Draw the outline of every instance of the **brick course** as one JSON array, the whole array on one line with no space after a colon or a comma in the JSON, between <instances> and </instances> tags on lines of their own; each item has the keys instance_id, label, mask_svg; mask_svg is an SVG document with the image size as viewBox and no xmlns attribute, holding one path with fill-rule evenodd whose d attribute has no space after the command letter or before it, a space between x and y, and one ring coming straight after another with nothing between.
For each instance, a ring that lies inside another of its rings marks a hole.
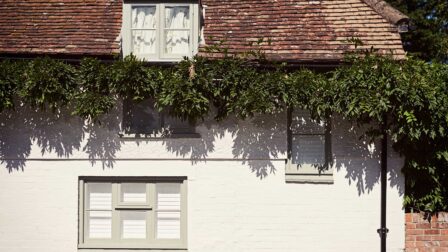
<instances>
[{"instance_id":1,"label":"brick course","mask_svg":"<svg viewBox=\"0 0 448 252\"><path fill-rule=\"evenodd\" d=\"M406 244L405 242L406 252L448 252L448 212L442 212L428 217L421 213L407 213L405 218L406 232Z\"/></svg>"}]
</instances>

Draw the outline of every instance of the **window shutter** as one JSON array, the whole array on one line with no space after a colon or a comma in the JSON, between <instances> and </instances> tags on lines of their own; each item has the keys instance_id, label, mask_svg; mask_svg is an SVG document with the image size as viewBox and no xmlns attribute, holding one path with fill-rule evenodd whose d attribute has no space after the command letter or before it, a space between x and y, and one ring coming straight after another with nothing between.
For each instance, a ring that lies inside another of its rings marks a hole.
<instances>
[{"instance_id":1,"label":"window shutter","mask_svg":"<svg viewBox=\"0 0 448 252\"><path fill-rule=\"evenodd\" d=\"M111 238L112 232L112 183L91 183L87 185L87 202L86 209L89 213L87 223L88 221L88 238L99 239Z\"/></svg>"},{"instance_id":2,"label":"window shutter","mask_svg":"<svg viewBox=\"0 0 448 252\"><path fill-rule=\"evenodd\" d=\"M121 229L123 239L146 239L147 235L146 226L147 212L145 211L135 212L137 211L123 211L120 213L122 230Z\"/></svg>"},{"instance_id":3,"label":"window shutter","mask_svg":"<svg viewBox=\"0 0 448 252\"><path fill-rule=\"evenodd\" d=\"M143 176L127 177L81 177L79 185L80 192L79 207L79 240L78 249L133 249L182 250L186 250L187 246L186 236L187 232L186 177L147 177Z\"/></svg>"},{"instance_id":4,"label":"window shutter","mask_svg":"<svg viewBox=\"0 0 448 252\"><path fill-rule=\"evenodd\" d=\"M88 237L94 239L106 239L111 238L112 232L112 213L109 211L93 211L89 213L89 226L88 233L89 231Z\"/></svg>"},{"instance_id":5,"label":"window shutter","mask_svg":"<svg viewBox=\"0 0 448 252\"><path fill-rule=\"evenodd\" d=\"M178 184L163 183L157 185L157 227L156 231L157 233L157 239L180 239L180 212L181 206L180 189L180 185Z\"/></svg>"},{"instance_id":6,"label":"window shutter","mask_svg":"<svg viewBox=\"0 0 448 252\"><path fill-rule=\"evenodd\" d=\"M121 202L126 203L146 203L147 199L146 188L146 184L144 183L123 183L122 182L120 192L121 190Z\"/></svg>"}]
</instances>

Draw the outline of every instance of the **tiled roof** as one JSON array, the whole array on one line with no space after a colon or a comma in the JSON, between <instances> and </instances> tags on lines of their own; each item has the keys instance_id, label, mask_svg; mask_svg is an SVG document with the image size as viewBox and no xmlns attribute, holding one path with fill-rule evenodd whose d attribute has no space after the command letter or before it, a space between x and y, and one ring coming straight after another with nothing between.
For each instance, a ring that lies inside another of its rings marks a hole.
<instances>
[{"instance_id":1,"label":"tiled roof","mask_svg":"<svg viewBox=\"0 0 448 252\"><path fill-rule=\"evenodd\" d=\"M272 59L306 61L327 61L340 60L345 52L351 48L346 41L351 38L359 38L364 44L365 48L373 47L382 51L392 51L399 57L403 57L404 53L396 24L407 18L380 0L328 0L324 1L284 0L201 0L205 10L204 23L204 36L206 45L212 45L222 40L231 53L260 48ZM45 54L82 55L110 55L120 52L120 32L122 20L122 0L1 0L0 5L0 54ZM271 43L262 43L261 47L248 45L255 42L261 38Z\"/></svg>"},{"instance_id":2,"label":"tiled roof","mask_svg":"<svg viewBox=\"0 0 448 252\"><path fill-rule=\"evenodd\" d=\"M122 1L118 0L1 0L0 5L0 53L13 53L24 54L28 53L41 54L98 55L110 55L114 53L119 53L119 44L117 40L121 29Z\"/></svg>"},{"instance_id":3,"label":"tiled roof","mask_svg":"<svg viewBox=\"0 0 448 252\"><path fill-rule=\"evenodd\" d=\"M395 9L386 2L382 0L362 0L371 7L382 16L392 23L395 24L399 25L401 23L410 21L409 20L409 18L402 13L396 9Z\"/></svg>"},{"instance_id":4,"label":"tiled roof","mask_svg":"<svg viewBox=\"0 0 448 252\"><path fill-rule=\"evenodd\" d=\"M373 47L383 52L391 51L399 58L405 57L400 37L396 25L387 18L392 8L386 9L383 4L382 13L372 7L382 1L362 0L329 0L319 1L297 0L229 0L225 1L207 0L202 0L202 4L205 5L204 34L206 45L211 45L224 41L224 46L228 48L229 52L242 52L252 49L262 49L269 58L281 60L316 61L336 61L343 58L343 53L355 46L347 44L347 40L351 38L358 38L365 44L360 48L369 48ZM258 46L251 46L250 43L255 43L262 37L266 42ZM218 54L206 54L210 56L221 56ZM368 2L375 2L370 6Z\"/></svg>"}]
</instances>

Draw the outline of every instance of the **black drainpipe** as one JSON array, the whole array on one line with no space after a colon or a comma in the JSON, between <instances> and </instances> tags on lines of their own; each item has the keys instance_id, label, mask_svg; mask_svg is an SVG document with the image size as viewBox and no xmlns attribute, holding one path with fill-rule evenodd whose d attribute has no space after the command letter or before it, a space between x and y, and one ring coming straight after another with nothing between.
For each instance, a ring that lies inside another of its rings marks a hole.
<instances>
[{"instance_id":1,"label":"black drainpipe","mask_svg":"<svg viewBox=\"0 0 448 252\"><path fill-rule=\"evenodd\" d=\"M380 176L381 186L381 228L376 230L380 236L381 240L381 252L386 252L386 246L387 242L386 240L389 230L386 225L387 193L387 117L385 116L383 120L382 129L381 153L381 172Z\"/></svg>"}]
</instances>

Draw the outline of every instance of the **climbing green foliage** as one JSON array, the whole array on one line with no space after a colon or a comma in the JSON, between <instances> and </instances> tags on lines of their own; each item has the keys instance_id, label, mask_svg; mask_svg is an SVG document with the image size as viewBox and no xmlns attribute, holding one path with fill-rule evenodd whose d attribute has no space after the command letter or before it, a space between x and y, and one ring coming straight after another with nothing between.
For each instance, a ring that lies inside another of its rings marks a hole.
<instances>
[{"instance_id":1,"label":"climbing green foliage","mask_svg":"<svg viewBox=\"0 0 448 252\"><path fill-rule=\"evenodd\" d=\"M153 96L159 84L160 79L158 67L146 67L143 62L136 59L135 56L131 55L122 60L116 61L106 69L107 73L103 78L109 78L109 85L111 90L116 94L124 98L139 101Z\"/></svg>"},{"instance_id":2,"label":"climbing green foliage","mask_svg":"<svg viewBox=\"0 0 448 252\"><path fill-rule=\"evenodd\" d=\"M448 66L441 64L427 64L422 61L411 59L401 62L396 62L390 57L379 57L372 54L365 57L356 59L350 65L336 69L330 80L333 99L330 103L333 111L361 124L366 124L371 127L365 134L373 139L381 136L382 129L386 129L392 140L394 149L405 158L403 170L406 176L406 186L405 205L416 210L431 212L448 209L448 105Z\"/></svg>"},{"instance_id":3,"label":"climbing green foliage","mask_svg":"<svg viewBox=\"0 0 448 252\"><path fill-rule=\"evenodd\" d=\"M206 74L199 64L193 59L192 61L186 60L175 66L174 68L165 70L164 75L159 81L160 86L156 95L156 103L160 110L164 108L172 115L191 121L196 121L196 120L204 117L209 111L209 100L205 93L207 83L208 79L202 78L204 74ZM198 74L195 73L195 63L198 67Z\"/></svg>"},{"instance_id":4,"label":"climbing green foliage","mask_svg":"<svg viewBox=\"0 0 448 252\"><path fill-rule=\"evenodd\" d=\"M115 104L115 96L111 93L110 82L110 76L105 65L96 59L87 58L87 59L82 60L79 66L77 74L77 80L79 88L75 90L72 101L74 104L74 109L73 114L86 119L95 120L101 115L106 113L112 109Z\"/></svg>"},{"instance_id":5,"label":"climbing green foliage","mask_svg":"<svg viewBox=\"0 0 448 252\"><path fill-rule=\"evenodd\" d=\"M12 62L8 60L0 61L0 112L5 109L9 109L13 108L14 104L14 96L17 92L17 88L21 80L23 67L20 66L24 63L18 62Z\"/></svg>"},{"instance_id":6,"label":"climbing green foliage","mask_svg":"<svg viewBox=\"0 0 448 252\"><path fill-rule=\"evenodd\" d=\"M213 59L197 56L171 66L156 66L137 60L133 55L109 64L88 57L75 65L52 59L44 58L27 61L11 61L5 60L0 62L0 110L13 109L14 100L39 108L56 110L67 105L75 115L97 122L116 105L117 99L128 99L138 101L152 97L158 109L190 121L197 121L212 113L217 121L232 115L245 119L261 113L277 113L291 107L308 109L315 119L325 118L335 113L359 124L371 126L363 135L373 140L380 138L385 129L389 135L396 151L405 157L403 172L407 175L405 202L406 207L429 212L448 210L448 65L429 64L420 60L410 59L398 62L389 56L381 56L369 51L366 55L348 57L348 63L328 72L318 73L309 69L295 68L280 64L269 63L257 54L248 54L244 57L226 54L222 59Z\"/></svg>"},{"instance_id":7,"label":"climbing green foliage","mask_svg":"<svg viewBox=\"0 0 448 252\"><path fill-rule=\"evenodd\" d=\"M448 209L448 105L448 65L429 65L416 62L407 66L410 74L407 87L408 99L404 103L401 110L397 113L394 132L397 137L395 147L405 158L404 171L406 175L406 189L405 204L420 210L431 212Z\"/></svg>"},{"instance_id":8,"label":"climbing green foliage","mask_svg":"<svg viewBox=\"0 0 448 252\"><path fill-rule=\"evenodd\" d=\"M19 78L20 82L18 84L18 94L24 101L34 107L38 107L42 109L49 108L54 111L67 104L70 100L73 94L77 89L75 68L71 65L58 60L54 60L49 58L40 58L21 65L24 67L23 72L19 72L19 76L14 78Z\"/></svg>"}]
</instances>

